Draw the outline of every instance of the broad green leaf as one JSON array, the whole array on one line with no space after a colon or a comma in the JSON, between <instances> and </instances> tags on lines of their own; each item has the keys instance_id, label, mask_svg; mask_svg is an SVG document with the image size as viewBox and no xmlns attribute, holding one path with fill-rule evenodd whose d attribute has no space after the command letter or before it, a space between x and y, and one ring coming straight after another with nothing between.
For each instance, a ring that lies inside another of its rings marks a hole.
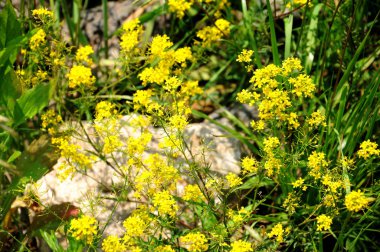
<instances>
[{"instance_id":1,"label":"broad green leaf","mask_svg":"<svg viewBox=\"0 0 380 252\"><path fill-rule=\"evenodd\" d=\"M7 47L9 45L11 45L11 41L17 37L21 35L21 26L17 18L16 14L12 5L8 0L4 9L1 11L0 16L0 49Z\"/></svg>"},{"instance_id":2,"label":"broad green leaf","mask_svg":"<svg viewBox=\"0 0 380 252\"><path fill-rule=\"evenodd\" d=\"M19 96L20 92L17 78L12 67L8 66L9 67L0 67L0 74L1 78L0 85L0 106L5 113L6 117L11 118L13 118L13 109L16 102L16 100Z\"/></svg>"},{"instance_id":3,"label":"broad green leaf","mask_svg":"<svg viewBox=\"0 0 380 252\"><path fill-rule=\"evenodd\" d=\"M50 85L42 83L27 91L17 100L17 106L19 107L15 106L15 111L14 118L15 116L15 124L16 126L22 123L27 119L31 118L44 108L48 104L50 97ZM17 110L19 108L22 114L20 114Z\"/></svg>"}]
</instances>

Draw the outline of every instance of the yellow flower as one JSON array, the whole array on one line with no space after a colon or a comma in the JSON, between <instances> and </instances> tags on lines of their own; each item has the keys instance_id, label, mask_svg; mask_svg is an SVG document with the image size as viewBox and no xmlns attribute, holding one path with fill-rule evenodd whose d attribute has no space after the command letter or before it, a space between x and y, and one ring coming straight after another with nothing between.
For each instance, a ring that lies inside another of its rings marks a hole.
<instances>
[{"instance_id":1,"label":"yellow flower","mask_svg":"<svg viewBox=\"0 0 380 252\"><path fill-rule=\"evenodd\" d=\"M304 180L303 178L299 178L299 179L292 183L293 188L298 188L303 186Z\"/></svg>"},{"instance_id":2,"label":"yellow flower","mask_svg":"<svg viewBox=\"0 0 380 252\"><path fill-rule=\"evenodd\" d=\"M310 118L305 121L310 125L310 126L315 128L319 126L319 125L326 126L326 119L324 115L319 111L317 111L312 113Z\"/></svg>"},{"instance_id":3,"label":"yellow flower","mask_svg":"<svg viewBox=\"0 0 380 252\"><path fill-rule=\"evenodd\" d=\"M104 139L104 143L103 150L104 154L109 154L115 151L121 147L123 146L123 144L120 140L118 136L109 136Z\"/></svg>"},{"instance_id":4,"label":"yellow flower","mask_svg":"<svg viewBox=\"0 0 380 252\"><path fill-rule=\"evenodd\" d=\"M250 242L242 241L243 240L239 240L231 243L231 248L230 252L252 252L253 250Z\"/></svg>"},{"instance_id":5,"label":"yellow flower","mask_svg":"<svg viewBox=\"0 0 380 252\"><path fill-rule=\"evenodd\" d=\"M72 219L70 223L69 233L77 240L82 240L86 242L86 244L91 244L98 233L98 223L96 219L92 217L84 215L76 219Z\"/></svg>"},{"instance_id":6,"label":"yellow flower","mask_svg":"<svg viewBox=\"0 0 380 252\"><path fill-rule=\"evenodd\" d=\"M373 142L369 141L371 140L366 140L360 144L360 150L357 152L358 156L364 158L365 160L369 158L371 155L378 156L380 155L380 150L376 148L378 147L377 143Z\"/></svg>"},{"instance_id":7,"label":"yellow flower","mask_svg":"<svg viewBox=\"0 0 380 252\"><path fill-rule=\"evenodd\" d=\"M124 23L123 26L124 33L121 36L120 46L121 48L122 53L127 54L131 52L138 44L141 36L143 32L143 28L140 24L140 23L139 19L134 19L132 20Z\"/></svg>"},{"instance_id":8,"label":"yellow flower","mask_svg":"<svg viewBox=\"0 0 380 252\"><path fill-rule=\"evenodd\" d=\"M311 169L310 171L310 175L314 177L315 179L319 179L321 176L321 170L322 168L326 168L328 166L328 162L325 159L325 154L321 152L319 152L313 151L311 155L308 158L308 162L307 166Z\"/></svg>"},{"instance_id":9,"label":"yellow flower","mask_svg":"<svg viewBox=\"0 0 380 252\"><path fill-rule=\"evenodd\" d=\"M286 59L282 62L282 73L284 76L288 76L290 74L294 71L300 71L302 70L301 61L297 58L290 57Z\"/></svg>"},{"instance_id":10,"label":"yellow flower","mask_svg":"<svg viewBox=\"0 0 380 252\"><path fill-rule=\"evenodd\" d=\"M177 210L178 212L178 206L172 195L167 191L163 191L155 194L152 203L153 201L153 206L156 207L160 215L166 215L166 214L172 217L173 219L176 215Z\"/></svg>"},{"instance_id":11,"label":"yellow flower","mask_svg":"<svg viewBox=\"0 0 380 252\"><path fill-rule=\"evenodd\" d=\"M288 119L287 119L288 121L288 125L289 129L297 129L300 125L299 121L298 123L297 114L292 112L289 115Z\"/></svg>"},{"instance_id":12,"label":"yellow flower","mask_svg":"<svg viewBox=\"0 0 380 252\"><path fill-rule=\"evenodd\" d=\"M239 177L235 174L230 172L230 173L227 174L225 178L226 178L227 181L230 188L232 188L242 184L243 183L241 178Z\"/></svg>"},{"instance_id":13,"label":"yellow flower","mask_svg":"<svg viewBox=\"0 0 380 252\"><path fill-rule=\"evenodd\" d=\"M201 39L203 41L202 46L205 47L211 46L213 43L218 41L224 36L228 36L230 31L229 27L230 23L226 20L222 19L218 19L215 23L215 26L207 26L197 32L197 37Z\"/></svg>"},{"instance_id":14,"label":"yellow flower","mask_svg":"<svg viewBox=\"0 0 380 252\"><path fill-rule=\"evenodd\" d=\"M90 68L81 65L77 65L72 67L67 75L67 76L69 80L69 87L71 88L75 88L82 85L87 87L91 87L95 82L95 77L93 76Z\"/></svg>"},{"instance_id":15,"label":"yellow flower","mask_svg":"<svg viewBox=\"0 0 380 252\"><path fill-rule=\"evenodd\" d=\"M182 19L186 11L189 10L192 4L192 2L185 0L169 0L168 3L169 7L169 11L172 12L176 13L177 17L181 19Z\"/></svg>"},{"instance_id":16,"label":"yellow flower","mask_svg":"<svg viewBox=\"0 0 380 252\"><path fill-rule=\"evenodd\" d=\"M110 235L103 240L102 244L102 248L104 252L123 252L126 250L126 246L122 243L120 238L116 236L112 235Z\"/></svg>"},{"instance_id":17,"label":"yellow flower","mask_svg":"<svg viewBox=\"0 0 380 252\"><path fill-rule=\"evenodd\" d=\"M242 91L237 94L237 96L236 100L240 102L241 103L246 104L250 104L248 105L253 106L260 98L260 94L259 94L255 92L250 92L244 89Z\"/></svg>"},{"instance_id":18,"label":"yellow flower","mask_svg":"<svg viewBox=\"0 0 380 252\"><path fill-rule=\"evenodd\" d=\"M169 245L161 245L157 247L154 250L154 252L175 252L175 250Z\"/></svg>"},{"instance_id":19,"label":"yellow flower","mask_svg":"<svg viewBox=\"0 0 380 252\"><path fill-rule=\"evenodd\" d=\"M151 43L150 51L152 56L163 56L164 53L166 49L169 49L173 44L170 40L170 38L165 34L163 35L158 35L154 37Z\"/></svg>"},{"instance_id":20,"label":"yellow flower","mask_svg":"<svg viewBox=\"0 0 380 252\"><path fill-rule=\"evenodd\" d=\"M295 193L291 192L290 192L284 202L282 206L284 207L289 214L291 214L295 213L296 208L299 207L299 203L298 203L300 199Z\"/></svg>"},{"instance_id":21,"label":"yellow flower","mask_svg":"<svg viewBox=\"0 0 380 252\"><path fill-rule=\"evenodd\" d=\"M48 10L45 8L38 8L40 9L36 9L32 10L32 14L35 19L38 19L42 21L47 21L52 20L54 16L53 12Z\"/></svg>"},{"instance_id":22,"label":"yellow flower","mask_svg":"<svg viewBox=\"0 0 380 252\"><path fill-rule=\"evenodd\" d=\"M54 129L56 127L62 122L62 118L61 116L56 114L54 110L50 109L45 113L41 115L42 125L41 123L42 129L48 129L49 133L54 133L56 132L54 131L51 132L50 129Z\"/></svg>"},{"instance_id":23,"label":"yellow flower","mask_svg":"<svg viewBox=\"0 0 380 252\"><path fill-rule=\"evenodd\" d=\"M337 193L337 190L344 185L343 184L341 181L333 181L333 179L330 174L325 174L327 175L324 175L322 180L322 184L328 187L328 190L332 193Z\"/></svg>"},{"instance_id":24,"label":"yellow flower","mask_svg":"<svg viewBox=\"0 0 380 252\"><path fill-rule=\"evenodd\" d=\"M371 200L364 195L360 190L357 191L353 191L346 195L345 200L345 204L348 210L350 211L357 212L367 207Z\"/></svg>"},{"instance_id":25,"label":"yellow flower","mask_svg":"<svg viewBox=\"0 0 380 252\"><path fill-rule=\"evenodd\" d=\"M332 219L331 217L324 214L323 214L317 217L317 231L321 231L330 229L332 223Z\"/></svg>"},{"instance_id":26,"label":"yellow flower","mask_svg":"<svg viewBox=\"0 0 380 252\"><path fill-rule=\"evenodd\" d=\"M252 59L251 58L254 52L255 51L243 49L241 53L238 55L237 62L245 62L247 63L252 61Z\"/></svg>"},{"instance_id":27,"label":"yellow flower","mask_svg":"<svg viewBox=\"0 0 380 252\"><path fill-rule=\"evenodd\" d=\"M137 212L131 215L126 219L124 220L123 225L126 230L126 235L130 237L139 237L143 235L145 231L148 227L151 220L148 214L142 214L138 212Z\"/></svg>"},{"instance_id":28,"label":"yellow flower","mask_svg":"<svg viewBox=\"0 0 380 252\"><path fill-rule=\"evenodd\" d=\"M203 194L197 185L187 185L185 188L184 196L182 198L187 201L201 202L206 200Z\"/></svg>"},{"instance_id":29,"label":"yellow flower","mask_svg":"<svg viewBox=\"0 0 380 252\"><path fill-rule=\"evenodd\" d=\"M113 117L115 114L116 116L117 110L115 109L115 105L107 101L102 101L98 103L97 104L95 110L95 121L101 122L103 119L107 119Z\"/></svg>"},{"instance_id":30,"label":"yellow flower","mask_svg":"<svg viewBox=\"0 0 380 252\"><path fill-rule=\"evenodd\" d=\"M258 169L258 165L259 165L258 161L255 158L251 157L245 157L242 161L243 174L252 173L257 173Z\"/></svg>"},{"instance_id":31,"label":"yellow flower","mask_svg":"<svg viewBox=\"0 0 380 252\"><path fill-rule=\"evenodd\" d=\"M80 62L84 62L88 64L92 64L92 60L89 57L89 55L93 54L94 52L91 46L87 45L88 46L80 47L76 53L76 58L75 56L76 61L80 63Z\"/></svg>"},{"instance_id":32,"label":"yellow flower","mask_svg":"<svg viewBox=\"0 0 380 252\"><path fill-rule=\"evenodd\" d=\"M268 235L269 238L271 238L275 236L276 237L276 241L281 243L282 241L283 243L283 238L284 230L282 224L278 223L280 224L275 225L272 229L270 233Z\"/></svg>"},{"instance_id":33,"label":"yellow flower","mask_svg":"<svg viewBox=\"0 0 380 252\"><path fill-rule=\"evenodd\" d=\"M267 174L270 178L274 173L275 171L279 171L282 165L281 164L281 160L278 159L273 156L273 154L267 156L269 156L269 159L265 162L264 167L264 168L267 172Z\"/></svg>"},{"instance_id":34,"label":"yellow flower","mask_svg":"<svg viewBox=\"0 0 380 252\"><path fill-rule=\"evenodd\" d=\"M198 252L207 251L208 247L208 243L207 239L204 235L199 232L193 232L195 233L190 233L184 236L180 237L180 241L183 245L180 246L185 247L186 247L188 251L193 252Z\"/></svg>"},{"instance_id":35,"label":"yellow flower","mask_svg":"<svg viewBox=\"0 0 380 252\"><path fill-rule=\"evenodd\" d=\"M169 124L172 129L176 129L180 131L184 130L185 128L188 124L188 122L186 117L182 115L174 115L169 118Z\"/></svg>"},{"instance_id":36,"label":"yellow flower","mask_svg":"<svg viewBox=\"0 0 380 252\"><path fill-rule=\"evenodd\" d=\"M296 96L300 97L302 96L307 97L311 97L316 88L312 81L312 80L309 75L304 74L300 74L295 78L289 78L289 83L293 85L293 88L292 93L296 94Z\"/></svg>"},{"instance_id":37,"label":"yellow flower","mask_svg":"<svg viewBox=\"0 0 380 252\"><path fill-rule=\"evenodd\" d=\"M279 139L276 137L269 137L264 140L264 152L268 155L270 156L273 155L273 150L279 146L280 144Z\"/></svg>"},{"instance_id":38,"label":"yellow flower","mask_svg":"<svg viewBox=\"0 0 380 252\"><path fill-rule=\"evenodd\" d=\"M31 38L29 44L32 51L34 51L38 49L41 46L46 43L46 34L44 30L43 29L39 29Z\"/></svg>"}]
</instances>

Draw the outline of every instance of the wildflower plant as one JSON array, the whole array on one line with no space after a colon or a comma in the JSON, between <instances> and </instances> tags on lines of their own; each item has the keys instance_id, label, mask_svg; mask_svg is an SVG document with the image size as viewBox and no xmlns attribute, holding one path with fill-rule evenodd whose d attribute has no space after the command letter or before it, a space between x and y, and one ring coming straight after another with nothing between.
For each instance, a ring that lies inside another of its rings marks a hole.
<instances>
[{"instance_id":1,"label":"wildflower plant","mask_svg":"<svg viewBox=\"0 0 380 252\"><path fill-rule=\"evenodd\" d=\"M100 163L112 172L112 185L104 185L110 197L106 199L100 195L94 195L89 204L80 214L62 218L50 237L41 227L40 233L50 246L57 243L55 232L67 237L71 247L79 246L88 250L119 251L272 251L295 248L307 251L331 245L336 250L364 248L378 223L378 172L379 152L374 126L377 121L379 76L359 92L349 89L347 74L337 74L337 85L326 88L323 79L326 73L309 71L317 65L303 56L314 48L300 40L294 49L291 36L293 12L286 13L284 58L280 61L271 6L267 3L271 45L266 45L268 31L259 26L257 36L252 35L252 20L258 21L264 12L255 13L255 8L248 9L246 1L241 2L241 13L236 11L236 3L224 0L180 1L169 0L152 14L164 12L179 24L166 33L165 29L152 33L145 16L126 21L118 32L120 53L113 66L102 67L93 46L73 40L73 47L64 42L57 28L56 13L42 7L31 11L30 33L20 48L21 63L7 75L7 80L16 77L25 96L13 100L16 106L1 100L0 107L13 105L11 115L24 114L30 123L41 127L34 134L46 135L60 160L54 169L60 181L70 180L79 173L85 176ZM206 154L198 159L188 144L187 127L197 117L209 119L242 143L241 171L221 174L211 170ZM194 109L197 101L209 99L217 103L213 97L206 97L208 88L216 87L217 81L234 90L221 99L258 109L255 119L243 122L232 115L227 116L236 128L229 127ZM133 204L131 211L120 223L123 232L105 235L104 230L115 219L113 210L104 222L98 221L94 205L101 205L109 198L117 205L126 202ZM304 10L304 20L310 20L310 27L322 4L312 1L285 1L283 9ZM47 95L46 102L31 112L22 101L35 100L34 92ZM8 159L7 169L13 170L13 161L19 164L35 157L17 160L15 152ZM197 23L189 32L177 31L191 22ZM370 123L358 119L359 112L366 113L371 119ZM290 56L292 48L300 58ZM20 137L11 130L8 137ZM321 50L329 46L326 39ZM0 124L1 128L10 129L8 125ZM358 78L359 74L353 74L352 81ZM355 99L348 103L349 94ZM310 30L307 39L314 37ZM15 179L20 186L23 179ZM132 131L124 133L127 126Z\"/></svg>"}]
</instances>

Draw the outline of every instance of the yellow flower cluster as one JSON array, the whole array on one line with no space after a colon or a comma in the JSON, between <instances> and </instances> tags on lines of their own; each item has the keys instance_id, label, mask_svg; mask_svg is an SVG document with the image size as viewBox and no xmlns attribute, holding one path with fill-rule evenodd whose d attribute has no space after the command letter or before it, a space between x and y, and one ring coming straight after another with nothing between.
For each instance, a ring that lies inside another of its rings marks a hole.
<instances>
[{"instance_id":1,"label":"yellow flower cluster","mask_svg":"<svg viewBox=\"0 0 380 252\"><path fill-rule=\"evenodd\" d=\"M240 227L243 223L243 222L248 221L249 215L250 217L250 212L243 207L240 207L242 208L238 211L237 212L230 209L229 211L228 209L227 215L232 222L229 226L232 228Z\"/></svg>"},{"instance_id":2,"label":"yellow flower cluster","mask_svg":"<svg viewBox=\"0 0 380 252\"><path fill-rule=\"evenodd\" d=\"M156 247L154 251L155 252L175 252L175 250L169 245L161 245L157 247Z\"/></svg>"},{"instance_id":3,"label":"yellow flower cluster","mask_svg":"<svg viewBox=\"0 0 380 252\"><path fill-rule=\"evenodd\" d=\"M353 191L346 195L345 200L345 204L348 210L354 212L358 212L368 206L370 202L370 199L366 197L365 196L363 192L360 190L356 191Z\"/></svg>"},{"instance_id":4,"label":"yellow flower cluster","mask_svg":"<svg viewBox=\"0 0 380 252\"><path fill-rule=\"evenodd\" d=\"M143 32L143 27L140 23L139 19L133 19L133 20L125 22L123 25L123 31L124 31L121 37L120 48L121 46L121 52L125 54L127 54L131 52L138 44L140 40L140 38Z\"/></svg>"},{"instance_id":5,"label":"yellow flower cluster","mask_svg":"<svg viewBox=\"0 0 380 252\"><path fill-rule=\"evenodd\" d=\"M157 154L151 154L143 161L145 168L137 175L135 179L136 195L143 194L151 196L162 190L174 190L178 181L180 177L177 169L171 165L168 165L164 158Z\"/></svg>"},{"instance_id":6,"label":"yellow flower cluster","mask_svg":"<svg viewBox=\"0 0 380 252\"><path fill-rule=\"evenodd\" d=\"M208 47L212 45L216 42L222 39L222 37L228 36L230 32L230 22L224 19L219 19L215 21L214 26L207 26L198 31L196 36L202 40L202 46L204 47Z\"/></svg>"},{"instance_id":7,"label":"yellow flower cluster","mask_svg":"<svg viewBox=\"0 0 380 252\"><path fill-rule=\"evenodd\" d=\"M123 144L121 140L120 140L118 136L112 135L110 136L109 136L104 139L103 152L105 154L110 154L116 151L123 146Z\"/></svg>"},{"instance_id":8,"label":"yellow flower cluster","mask_svg":"<svg viewBox=\"0 0 380 252\"><path fill-rule=\"evenodd\" d=\"M230 252L253 252L253 250L250 242L242 241L243 240L238 240L231 243L231 248Z\"/></svg>"},{"instance_id":9,"label":"yellow flower cluster","mask_svg":"<svg viewBox=\"0 0 380 252\"><path fill-rule=\"evenodd\" d=\"M182 19L186 11L190 9L193 1L183 0L169 0L168 3L169 7L169 11L172 12L176 13L177 17L181 19Z\"/></svg>"},{"instance_id":10,"label":"yellow flower cluster","mask_svg":"<svg viewBox=\"0 0 380 252\"><path fill-rule=\"evenodd\" d=\"M255 158L251 157L246 157L242 159L242 164L243 174L256 173L257 173L258 169L259 162L258 164L258 162Z\"/></svg>"},{"instance_id":11,"label":"yellow flower cluster","mask_svg":"<svg viewBox=\"0 0 380 252\"><path fill-rule=\"evenodd\" d=\"M302 187L304 183L304 179L302 178L297 179L294 183L293 181L292 184L293 188L298 188Z\"/></svg>"},{"instance_id":12,"label":"yellow flower cluster","mask_svg":"<svg viewBox=\"0 0 380 252\"><path fill-rule=\"evenodd\" d=\"M71 144L68 138L66 137L60 137L56 138L52 138L52 144L54 144L60 151L60 156L64 158L65 158L66 162L63 163L61 168L60 169L64 171L66 169L65 175L61 176L62 180L66 179L67 177L71 175L70 172L75 170L75 167L82 169L87 169L91 168L92 162L92 158L89 157L79 151L81 148L80 146L75 144Z\"/></svg>"},{"instance_id":13,"label":"yellow flower cluster","mask_svg":"<svg viewBox=\"0 0 380 252\"><path fill-rule=\"evenodd\" d=\"M78 63L82 63L83 62L90 65L91 63L92 65L92 59L89 58L90 55L94 53L94 52L91 46L90 45L86 45L88 46L80 47L76 53L75 59Z\"/></svg>"},{"instance_id":14,"label":"yellow flower cluster","mask_svg":"<svg viewBox=\"0 0 380 252\"><path fill-rule=\"evenodd\" d=\"M181 236L180 238L180 242L182 243L181 247L186 247L187 250L191 252L198 252L207 251L208 249L208 242L206 236L199 232L193 232L195 233L190 233L184 236Z\"/></svg>"},{"instance_id":15,"label":"yellow flower cluster","mask_svg":"<svg viewBox=\"0 0 380 252\"><path fill-rule=\"evenodd\" d=\"M283 239L284 231L282 224L278 223L280 224L277 224L273 227L271 231L268 235L269 238L276 237L276 241L280 243L283 242L284 238Z\"/></svg>"},{"instance_id":16,"label":"yellow flower cluster","mask_svg":"<svg viewBox=\"0 0 380 252\"><path fill-rule=\"evenodd\" d=\"M310 118L306 119L307 125L308 123L311 128L315 128L321 125L325 127L327 125L326 123L326 119L324 115L319 111L316 111L311 114Z\"/></svg>"},{"instance_id":17,"label":"yellow flower cluster","mask_svg":"<svg viewBox=\"0 0 380 252\"><path fill-rule=\"evenodd\" d=\"M321 169L325 168L328 166L328 162L325 159L325 154L321 152L319 152L313 151L311 155L308 158L308 162L307 166L311 169L310 171L310 175L317 179L321 178L322 174L321 173Z\"/></svg>"},{"instance_id":18,"label":"yellow flower cluster","mask_svg":"<svg viewBox=\"0 0 380 252\"><path fill-rule=\"evenodd\" d=\"M77 240L81 240L85 241L86 244L91 244L98 233L98 223L96 219L92 217L84 215L76 219L72 219L70 223L69 233Z\"/></svg>"},{"instance_id":19,"label":"yellow flower cluster","mask_svg":"<svg viewBox=\"0 0 380 252\"><path fill-rule=\"evenodd\" d=\"M282 62L282 72L284 76L288 76L288 75L293 73L295 71L301 71L302 69L301 61L298 58L290 57L286 59Z\"/></svg>"},{"instance_id":20,"label":"yellow flower cluster","mask_svg":"<svg viewBox=\"0 0 380 252\"><path fill-rule=\"evenodd\" d=\"M360 144L360 148L358 152L357 151L358 156L365 159L365 160L369 158L371 156L379 156L380 154L380 150L376 147L378 147L377 143L373 142L369 141L371 140L366 140Z\"/></svg>"},{"instance_id":21,"label":"yellow flower cluster","mask_svg":"<svg viewBox=\"0 0 380 252\"><path fill-rule=\"evenodd\" d=\"M142 211L135 211L133 214L124 220L123 225L126 230L125 235L130 238L135 237L140 237L144 235L145 234L145 230L149 227L150 223L152 220L146 212Z\"/></svg>"},{"instance_id":22,"label":"yellow flower cluster","mask_svg":"<svg viewBox=\"0 0 380 252\"><path fill-rule=\"evenodd\" d=\"M288 124L288 129L297 129L300 125L298 117L296 113L291 111L293 108L302 97L311 97L315 91L315 86L309 76L301 73L302 69L301 63L299 59L290 57L283 61L281 67L273 64L270 64L262 68L255 70L250 80L251 85L250 91L244 90L237 94L237 99L239 102L249 104L250 106L257 105L259 113L259 123L253 122L251 123L253 128L257 130L262 130L265 125L265 121L271 121L275 122L282 121ZM316 122L310 122L314 125Z\"/></svg>"},{"instance_id":23,"label":"yellow flower cluster","mask_svg":"<svg viewBox=\"0 0 380 252\"><path fill-rule=\"evenodd\" d=\"M246 103L252 106L260 99L260 94L259 94L255 92L251 92L244 89L242 91L237 94L237 101L241 102L242 103Z\"/></svg>"},{"instance_id":24,"label":"yellow flower cluster","mask_svg":"<svg viewBox=\"0 0 380 252\"><path fill-rule=\"evenodd\" d=\"M158 60L158 63L153 67L147 67L138 75L144 86L148 83L156 83L160 85L164 83L170 76L171 72L175 72L177 75L181 73L181 66L182 67L186 66L186 61L192 59L192 55L191 50L189 47L180 48L176 50L170 49L173 44L167 35L161 36L159 35L154 37L151 43L150 50L150 54L149 63L152 64ZM179 65L180 68L174 68ZM173 82L171 83L177 84L177 82Z\"/></svg>"},{"instance_id":25,"label":"yellow flower cluster","mask_svg":"<svg viewBox=\"0 0 380 252\"><path fill-rule=\"evenodd\" d=\"M112 235L110 235L103 240L102 245L102 250L105 252L123 252L126 250L126 246L125 246L120 238L116 236Z\"/></svg>"},{"instance_id":26,"label":"yellow flower cluster","mask_svg":"<svg viewBox=\"0 0 380 252\"><path fill-rule=\"evenodd\" d=\"M95 82L95 78L92 74L91 69L82 65L76 65L71 68L69 74L68 72L67 77L69 80L69 87L71 88L75 88L79 86L83 86L87 88L92 87Z\"/></svg>"},{"instance_id":27,"label":"yellow flower cluster","mask_svg":"<svg viewBox=\"0 0 380 252\"><path fill-rule=\"evenodd\" d=\"M35 51L40 48L40 47L46 43L46 34L44 30L43 29L39 29L31 38L29 42L30 49L33 51Z\"/></svg>"},{"instance_id":28,"label":"yellow flower cluster","mask_svg":"<svg viewBox=\"0 0 380 252\"><path fill-rule=\"evenodd\" d=\"M49 134L54 135L56 132L57 134L57 129L58 125L62 122L62 118L61 116L56 114L54 110L50 109L45 113L41 115L42 125L41 123L42 129L46 130L47 129L49 133Z\"/></svg>"},{"instance_id":29,"label":"yellow flower cluster","mask_svg":"<svg viewBox=\"0 0 380 252\"><path fill-rule=\"evenodd\" d=\"M187 201L201 202L206 200L198 185L190 185L192 184L185 186L185 191L183 196L182 198Z\"/></svg>"},{"instance_id":30,"label":"yellow flower cluster","mask_svg":"<svg viewBox=\"0 0 380 252\"><path fill-rule=\"evenodd\" d=\"M331 217L324 214L323 214L317 217L317 231L329 230L331 226L332 222L332 218Z\"/></svg>"},{"instance_id":31,"label":"yellow flower cluster","mask_svg":"<svg viewBox=\"0 0 380 252\"><path fill-rule=\"evenodd\" d=\"M154 207L157 209L159 214L162 215L168 215L174 219L178 210L178 206L173 196L167 191L163 191L155 194L152 202Z\"/></svg>"},{"instance_id":32,"label":"yellow flower cluster","mask_svg":"<svg viewBox=\"0 0 380 252\"><path fill-rule=\"evenodd\" d=\"M333 193L337 193L339 188L341 188L343 185L342 181L334 181L331 175L329 174L327 174L323 176L322 180L322 184L326 186L327 186L329 192Z\"/></svg>"},{"instance_id":33,"label":"yellow flower cluster","mask_svg":"<svg viewBox=\"0 0 380 252\"><path fill-rule=\"evenodd\" d=\"M32 10L32 14L35 19L44 22L51 20L55 17L54 16L53 12L48 10L45 8L38 8L40 9L36 9Z\"/></svg>"},{"instance_id":34,"label":"yellow flower cluster","mask_svg":"<svg viewBox=\"0 0 380 252\"><path fill-rule=\"evenodd\" d=\"M271 137L264 139L264 150L267 159L264 165L264 167L267 172L268 177L273 175L275 171L279 171L281 167L281 161L277 158L276 158L274 153L273 151L280 146L279 138L275 137Z\"/></svg>"},{"instance_id":35,"label":"yellow flower cluster","mask_svg":"<svg viewBox=\"0 0 380 252\"><path fill-rule=\"evenodd\" d=\"M252 61L252 59L251 58L254 52L255 51L243 49L241 53L238 55L237 62L241 62L244 63L242 62L248 63Z\"/></svg>"},{"instance_id":36,"label":"yellow flower cluster","mask_svg":"<svg viewBox=\"0 0 380 252\"><path fill-rule=\"evenodd\" d=\"M282 206L284 207L289 214L291 214L295 213L296 208L300 207L299 206L299 203L300 199L294 192L290 192L287 196L287 197L284 202Z\"/></svg>"},{"instance_id":37,"label":"yellow flower cluster","mask_svg":"<svg viewBox=\"0 0 380 252\"><path fill-rule=\"evenodd\" d=\"M233 188L242 184L243 183L241 178L237 175L234 173L230 173L232 172L228 173L225 177L228 183L228 186L231 188Z\"/></svg>"}]
</instances>

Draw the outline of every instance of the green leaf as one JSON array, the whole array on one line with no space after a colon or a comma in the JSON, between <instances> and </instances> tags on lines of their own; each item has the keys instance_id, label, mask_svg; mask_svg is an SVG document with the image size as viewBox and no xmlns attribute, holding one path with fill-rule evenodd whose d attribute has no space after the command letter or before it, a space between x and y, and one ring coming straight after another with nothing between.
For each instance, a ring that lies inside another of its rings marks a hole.
<instances>
[{"instance_id":1,"label":"green leaf","mask_svg":"<svg viewBox=\"0 0 380 252\"><path fill-rule=\"evenodd\" d=\"M47 136L43 136L38 139L33 141L26 149L16 161L15 164L19 173L19 176L14 177L10 185L5 192L0 195L0 222L2 222L6 214L9 210L12 203L20 191L24 191L25 185L30 182L39 180L42 176L48 172L53 165L57 162L58 158L56 153L50 144Z\"/></svg>"},{"instance_id":2,"label":"green leaf","mask_svg":"<svg viewBox=\"0 0 380 252\"><path fill-rule=\"evenodd\" d=\"M14 114L15 124L16 126L21 124L27 119L31 118L44 108L48 104L50 97L50 85L44 84L42 83L27 91L17 100L17 106L15 106Z\"/></svg>"},{"instance_id":3,"label":"green leaf","mask_svg":"<svg viewBox=\"0 0 380 252\"><path fill-rule=\"evenodd\" d=\"M13 66L10 66L6 67L0 67L0 75L2 79L1 78L0 85L0 105L5 113L6 117L11 118L13 118L13 111L16 100L19 96L20 92L18 88L18 80L16 76L12 67Z\"/></svg>"},{"instance_id":4,"label":"green leaf","mask_svg":"<svg viewBox=\"0 0 380 252\"><path fill-rule=\"evenodd\" d=\"M9 158L7 161L9 163L11 163L18 158L21 154L21 152L19 151L15 151Z\"/></svg>"},{"instance_id":5,"label":"green leaf","mask_svg":"<svg viewBox=\"0 0 380 252\"><path fill-rule=\"evenodd\" d=\"M21 36L21 25L17 19L17 17L13 7L9 0L6 2L5 8L1 11L0 16L0 49L2 49L8 46L8 45L12 45L11 41L17 37Z\"/></svg>"},{"instance_id":6,"label":"green leaf","mask_svg":"<svg viewBox=\"0 0 380 252\"><path fill-rule=\"evenodd\" d=\"M52 230L51 229L50 233L46 232L47 231L40 230L40 234L45 241L51 249L55 252L63 252L65 251L61 245L59 244L56 236L54 231Z\"/></svg>"},{"instance_id":7,"label":"green leaf","mask_svg":"<svg viewBox=\"0 0 380 252\"><path fill-rule=\"evenodd\" d=\"M277 41L274 23L273 13L272 12L270 2L269 0L266 0L268 13L270 30L271 37L271 41L273 60L275 65L279 66L280 64L280 57L279 57Z\"/></svg>"}]
</instances>

